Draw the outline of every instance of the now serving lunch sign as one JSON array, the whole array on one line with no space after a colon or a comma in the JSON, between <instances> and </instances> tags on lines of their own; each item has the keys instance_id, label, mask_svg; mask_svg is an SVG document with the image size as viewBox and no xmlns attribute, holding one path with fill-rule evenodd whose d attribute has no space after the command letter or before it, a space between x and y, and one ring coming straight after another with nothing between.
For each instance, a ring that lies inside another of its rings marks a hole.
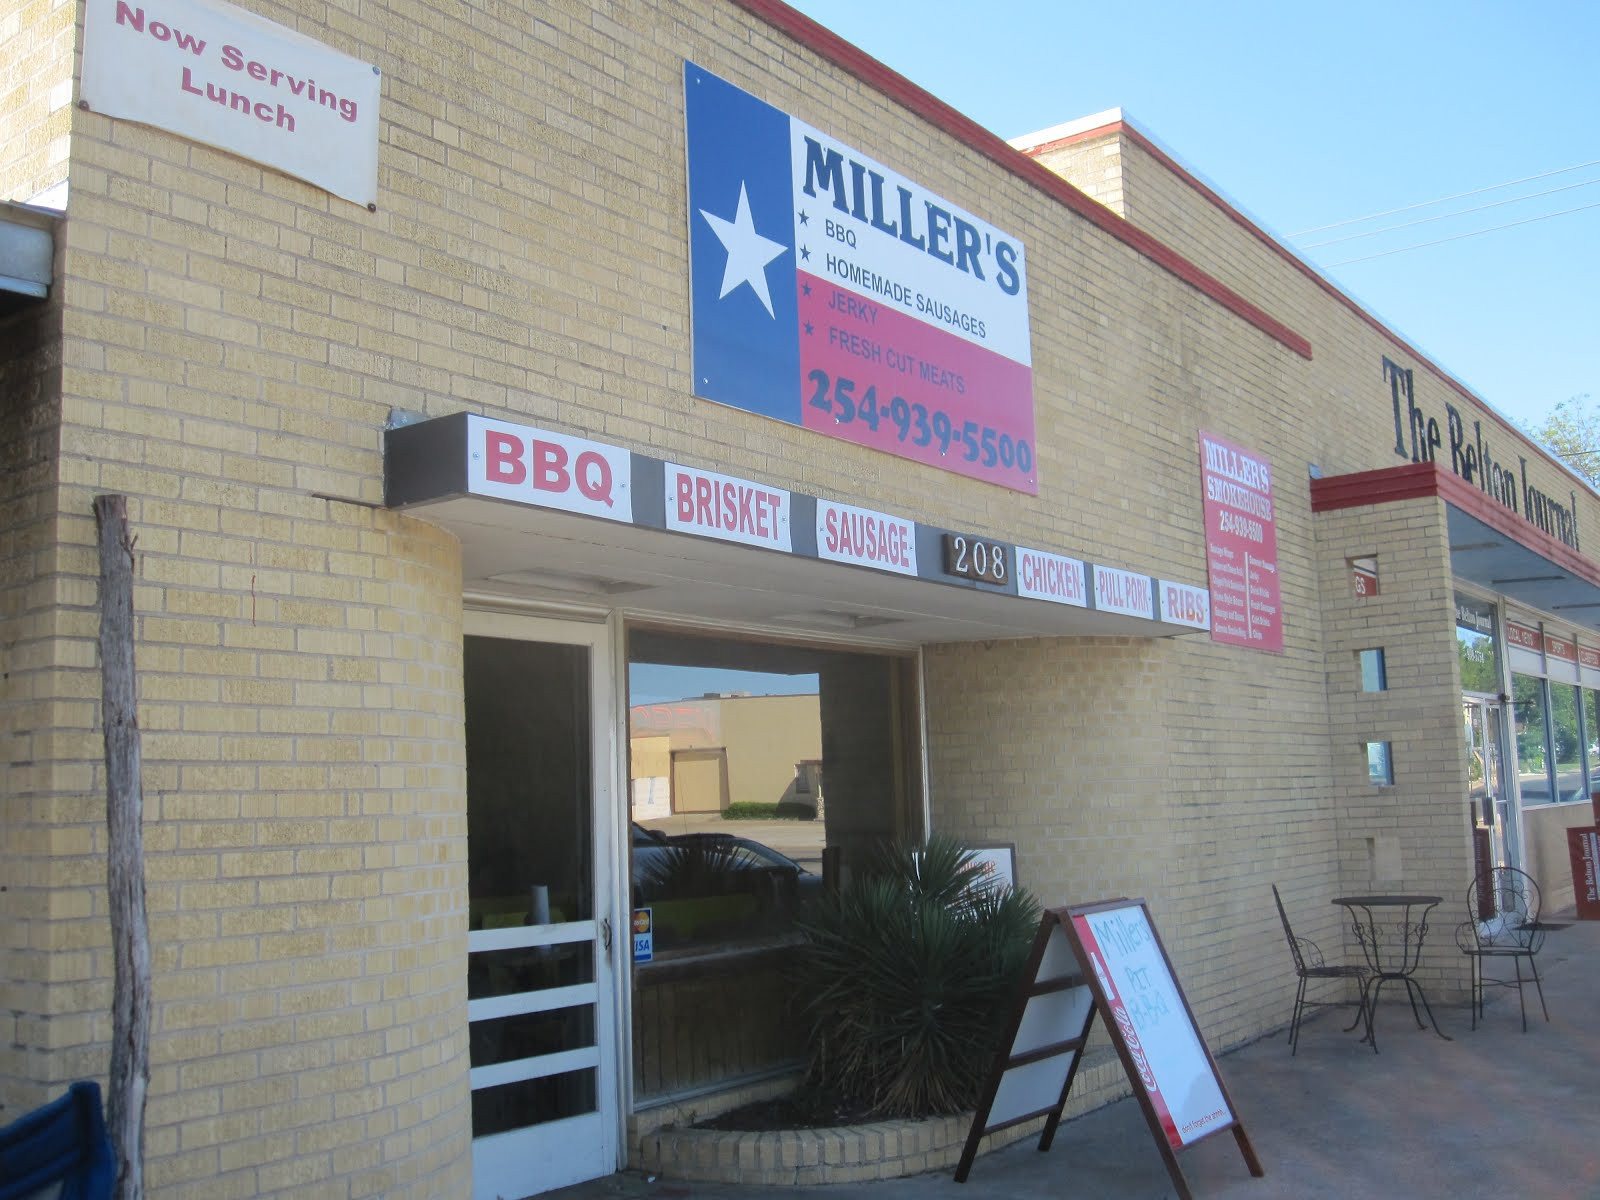
<instances>
[{"instance_id":1,"label":"now serving lunch sign","mask_svg":"<svg viewBox=\"0 0 1600 1200\"><path fill-rule=\"evenodd\" d=\"M210 0L87 0L80 99L92 111L160 128L274 168L348 200L371 207L377 198L378 106L381 80L378 68L233 5Z\"/></svg>"}]
</instances>

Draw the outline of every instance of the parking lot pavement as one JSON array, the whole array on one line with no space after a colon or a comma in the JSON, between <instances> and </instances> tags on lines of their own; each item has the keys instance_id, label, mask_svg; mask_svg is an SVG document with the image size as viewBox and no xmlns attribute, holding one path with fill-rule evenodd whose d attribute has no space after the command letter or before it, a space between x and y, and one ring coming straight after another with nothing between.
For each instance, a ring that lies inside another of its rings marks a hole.
<instances>
[{"instance_id":1,"label":"parking lot pavement","mask_svg":"<svg viewBox=\"0 0 1600 1200\"><path fill-rule=\"evenodd\" d=\"M1448 1042L1415 1027L1405 1003L1387 994L1379 1016L1381 1054L1341 1031L1348 1014L1329 1011L1304 1025L1298 1055L1291 1058L1283 1032L1221 1055L1218 1066L1266 1174L1252 1179L1231 1135L1225 1131L1183 1151L1178 1159L1195 1200L1558 1200L1600 1200L1600 929L1600 922L1577 922L1550 932L1538 960L1551 1020L1544 1021L1531 987L1528 1033L1522 1033L1515 989L1489 989L1485 1019L1471 1032L1467 1007L1434 1007ZM623 1173L549 1194L550 1200L1005 1200L1165 1200L1176 1195L1139 1107L1129 1098L1061 1125L1050 1152L1041 1155L1028 1140L977 1160L967 1184L955 1184L947 1172L875 1183L785 1187L702 1184ZM1571 912L1547 918L1553 923L1571 921Z\"/></svg>"}]
</instances>

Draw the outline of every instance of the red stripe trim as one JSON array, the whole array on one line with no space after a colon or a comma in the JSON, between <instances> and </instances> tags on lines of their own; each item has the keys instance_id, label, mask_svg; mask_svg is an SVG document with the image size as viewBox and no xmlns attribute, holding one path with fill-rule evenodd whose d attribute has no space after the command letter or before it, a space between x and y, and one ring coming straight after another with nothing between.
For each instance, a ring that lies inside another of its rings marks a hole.
<instances>
[{"instance_id":1,"label":"red stripe trim","mask_svg":"<svg viewBox=\"0 0 1600 1200\"><path fill-rule=\"evenodd\" d=\"M1422 463L1312 480L1310 486L1313 512L1374 505L1437 495L1439 491L1437 463Z\"/></svg>"},{"instance_id":2,"label":"red stripe trim","mask_svg":"<svg viewBox=\"0 0 1600 1200\"><path fill-rule=\"evenodd\" d=\"M738 6L822 56L1044 193L1191 286L1303 358L1313 357L1310 341L1144 231L1136 227L964 115L860 49L778 0L731 0Z\"/></svg>"},{"instance_id":3,"label":"red stripe trim","mask_svg":"<svg viewBox=\"0 0 1600 1200\"><path fill-rule=\"evenodd\" d=\"M1318 512L1388 503L1402 500L1436 496L1558 567L1600 588L1600 565L1528 522L1438 463L1427 462L1315 480L1311 482L1312 512Z\"/></svg>"},{"instance_id":4,"label":"red stripe trim","mask_svg":"<svg viewBox=\"0 0 1600 1200\"><path fill-rule=\"evenodd\" d=\"M1555 461L1546 449L1513 424L1501 417L1481 398L1384 324L1316 270L1179 163L1141 132L1122 119L1100 127L1031 148L1025 153L1032 155L1110 133L1121 133L1212 204L1253 237L1410 358L1433 374L1439 381L1462 397L1484 408L1502 423L1506 432L1514 436L1547 461Z\"/></svg>"},{"instance_id":5,"label":"red stripe trim","mask_svg":"<svg viewBox=\"0 0 1600 1200\"><path fill-rule=\"evenodd\" d=\"M1118 119L1096 127L1084 129L1069 135L1027 147L1022 153L1030 157L1035 157L1057 150L1125 131L1132 133L1136 131L1123 120Z\"/></svg>"}]
</instances>

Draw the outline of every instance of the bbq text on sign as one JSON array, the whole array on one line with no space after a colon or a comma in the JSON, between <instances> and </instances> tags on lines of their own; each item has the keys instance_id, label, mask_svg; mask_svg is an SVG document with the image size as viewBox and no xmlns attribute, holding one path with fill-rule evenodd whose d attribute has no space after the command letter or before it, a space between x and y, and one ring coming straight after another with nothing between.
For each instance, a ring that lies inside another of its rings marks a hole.
<instances>
[{"instance_id":1,"label":"bbq text on sign","mask_svg":"<svg viewBox=\"0 0 1600 1200\"><path fill-rule=\"evenodd\" d=\"M589 440L474 415L467 416L468 488L473 493L545 508L554 508L626 523L633 522L631 494L631 457L626 450Z\"/></svg>"}]
</instances>

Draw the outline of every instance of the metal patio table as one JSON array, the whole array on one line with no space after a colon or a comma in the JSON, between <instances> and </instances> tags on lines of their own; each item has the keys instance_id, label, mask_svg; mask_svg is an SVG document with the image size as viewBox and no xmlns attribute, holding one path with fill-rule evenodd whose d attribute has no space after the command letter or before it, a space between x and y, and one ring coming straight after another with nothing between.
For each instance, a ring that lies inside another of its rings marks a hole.
<instances>
[{"instance_id":1,"label":"metal patio table","mask_svg":"<svg viewBox=\"0 0 1600 1200\"><path fill-rule=\"evenodd\" d=\"M1419 1030L1427 1028L1416 1006L1419 998L1435 1033L1444 1040L1452 1040L1440 1030L1419 980L1413 978L1420 962L1428 927L1427 914L1442 901L1438 895L1410 894L1336 896L1331 903L1345 907L1350 916L1352 929L1372 973L1366 984L1368 991L1366 1040L1377 1053L1375 1025L1378 998L1383 984L1394 979L1404 983Z\"/></svg>"}]
</instances>

